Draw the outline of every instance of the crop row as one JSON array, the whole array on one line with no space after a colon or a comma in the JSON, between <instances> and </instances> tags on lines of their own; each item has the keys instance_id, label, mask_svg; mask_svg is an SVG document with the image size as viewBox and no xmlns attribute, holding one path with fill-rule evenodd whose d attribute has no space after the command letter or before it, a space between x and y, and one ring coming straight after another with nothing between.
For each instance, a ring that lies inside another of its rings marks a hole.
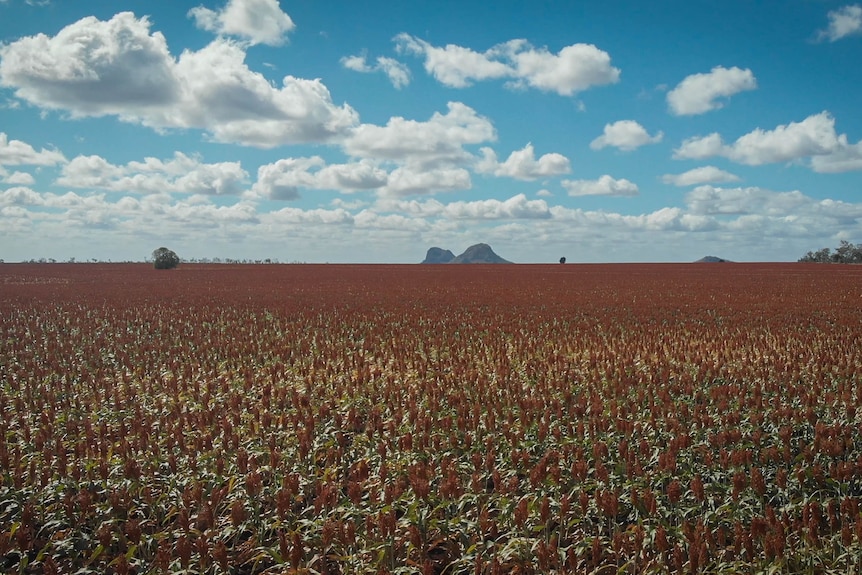
<instances>
[{"instance_id":1,"label":"crop row","mask_svg":"<svg viewBox=\"0 0 862 575\"><path fill-rule=\"evenodd\" d=\"M745 572L764 570L843 573L862 568L862 421L860 272L854 267L728 265L723 266L187 266L162 274L142 266L4 266L0 324L0 560L3 570L25 573L421 573Z\"/></svg>"}]
</instances>

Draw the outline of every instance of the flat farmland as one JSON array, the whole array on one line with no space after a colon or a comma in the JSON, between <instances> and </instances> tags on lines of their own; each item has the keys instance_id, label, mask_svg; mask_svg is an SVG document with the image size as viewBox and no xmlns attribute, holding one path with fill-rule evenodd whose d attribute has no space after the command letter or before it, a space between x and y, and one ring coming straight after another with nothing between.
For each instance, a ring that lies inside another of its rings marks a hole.
<instances>
[{"instance_id":1,"label":"flat farmland","mask_svg":"<svg viewBox=\"0 0 862 575\"><path fill-rule=\"evenodd\" d=\"M813 264L719 264L516 265L186 265L164 272L142 264L0 264L0 571L14 573L330 573L852 573L862 571L862 266Z\"/></svg>"}]
</instances>

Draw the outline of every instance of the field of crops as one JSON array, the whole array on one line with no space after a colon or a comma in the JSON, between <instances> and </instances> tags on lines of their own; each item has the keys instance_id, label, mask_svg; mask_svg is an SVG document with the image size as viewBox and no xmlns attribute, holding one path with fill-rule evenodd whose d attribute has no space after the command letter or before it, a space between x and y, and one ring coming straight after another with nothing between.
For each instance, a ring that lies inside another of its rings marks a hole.
<instances>
[{"instance_id":1,"label":"field of crops","mask_svg":"<svg viewBox=\"0 0 862 575\"><path fill-rule=\"evenodd\" d=\"M12 573L328 573L820 573L862 573L862 266L790 264L369 266L329 265L185 265L165 272L128 264L1 264L0 286L0 571Z\"/></svg>"}]
</instances>

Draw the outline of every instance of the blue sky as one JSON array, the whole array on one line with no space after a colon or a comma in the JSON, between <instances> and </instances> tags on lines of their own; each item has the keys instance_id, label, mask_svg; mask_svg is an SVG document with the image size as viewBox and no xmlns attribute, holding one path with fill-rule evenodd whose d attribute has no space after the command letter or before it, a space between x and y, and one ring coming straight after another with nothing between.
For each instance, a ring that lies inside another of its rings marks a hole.
<instances>
[{"instance_id":1,"label":"blue sky","mask_svg":"<svg viewBox=\"0 0 862 575\"><path fill-rule=\"evenodd\" d=\"M692 261L709 254L739 261L794 261L809 250L862 240L862 5L817 0L727 1L392 2L237 0L154 2L150 0L0 0L0 257L8 262L35 259L143 260L158 246L168 246L184 258L276 259L283 262L413 263L432 245L459 252L480 241L514 262L671 262Z\"/></svg>"}]
</instances>

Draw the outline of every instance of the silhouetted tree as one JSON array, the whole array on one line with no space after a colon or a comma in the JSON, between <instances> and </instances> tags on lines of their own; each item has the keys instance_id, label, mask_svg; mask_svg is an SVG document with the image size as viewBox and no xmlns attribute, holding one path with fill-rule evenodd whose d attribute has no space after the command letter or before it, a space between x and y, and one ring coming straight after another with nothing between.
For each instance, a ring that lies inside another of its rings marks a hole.
<instances>
[{"instance_id":1,"label":"silhouetted tree","mask_svg":"<svg viewBox=\"0 0 862 575\"><path fill-rule=\"evenodd\" d=\"M180 263L180 259L175 252L165 247L160 247L154 251L152 255L154 267L156 269L172 269L177 267Z\"/></svg>"}]
</instances>

